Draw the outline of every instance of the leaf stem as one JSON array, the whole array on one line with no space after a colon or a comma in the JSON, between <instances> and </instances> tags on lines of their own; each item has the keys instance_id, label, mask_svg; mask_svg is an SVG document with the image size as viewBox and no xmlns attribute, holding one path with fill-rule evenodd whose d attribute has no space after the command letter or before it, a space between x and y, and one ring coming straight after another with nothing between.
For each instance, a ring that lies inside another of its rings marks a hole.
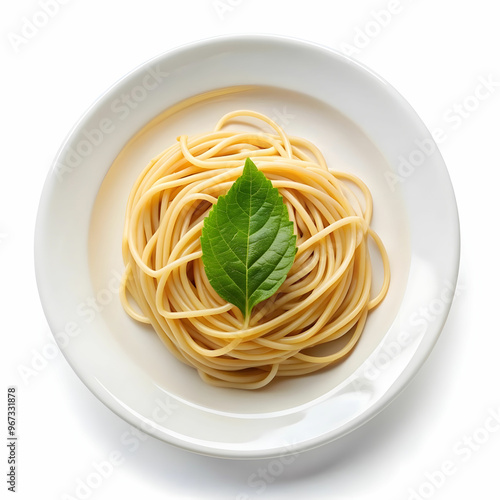
<instances>
[{"instance_id":1,"label":"leaf stem","mask_svg":"<svg viewBox=\"0 0 500 500\"><path fill-rule=\"evenodd\" d=\"M246 312L244 319L243 329L247 329L249 327L250 319L250 313L249 315L247 310L247 314Z\"/></svg>"}]
</instances>

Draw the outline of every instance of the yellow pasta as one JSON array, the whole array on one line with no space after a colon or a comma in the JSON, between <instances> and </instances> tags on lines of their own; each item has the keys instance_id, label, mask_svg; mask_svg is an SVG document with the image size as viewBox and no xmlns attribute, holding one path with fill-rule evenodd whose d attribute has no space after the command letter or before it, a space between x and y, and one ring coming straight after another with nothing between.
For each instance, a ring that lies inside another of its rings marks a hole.
<instances>
[{"instance_id":1,"label":"yellow pasta","mask_svg":"<svg viewBox=\"0 0 500 500\"><path fill-rule=\"evenodd\" d=\"M288 136L274 121L255 111L240 110L224 115L211 132L191 137L183 136L149 163L133 186L127 206L123 243L124 273L120 296L125 310L135 320L150 324L171 352L181 361L195 368L203 380L213 385L246 389L258 389L270 383L275 377L294 376L310 373L337 362L351 352L361 335L369 312L383 300L389 287L390 275L388 256L379 236L370 227L372 212L372 197L366 185L352 174L329 170L319 149L305 139ZM219 297L208 281L203 267L200 239L204 219L219 196L225 194L242 172L244 163L248 156L280 192L294 226L298 249L294 263L285 281L276 294L255 307L246 323L238 308ZM372 290L372 268L368 244L369 237L373 239L381 255L384 269L383 285L375 294ZM329 343L340 338L345 340L341 348L318 355L318 345L328 350ZM230 130L231 121L251 123L247 131ZM262 125L260 133L255 131L256 120Z\"/></svg>"}]
</instances>

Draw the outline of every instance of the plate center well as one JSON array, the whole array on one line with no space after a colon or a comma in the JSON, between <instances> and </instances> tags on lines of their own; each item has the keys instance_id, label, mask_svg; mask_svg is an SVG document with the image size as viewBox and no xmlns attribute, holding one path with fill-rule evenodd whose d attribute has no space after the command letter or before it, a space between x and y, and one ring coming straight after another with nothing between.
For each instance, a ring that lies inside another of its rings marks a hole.
<instances>
[{"instance_id":1,"label":"plate center well","mask_svg":"<svg viewBox=\"0 0 500 500\"><path fill-rule=\"evenodd\" d=\"M111 277L119 275L123 270L121 245L126 203L131 187L140 173L152 158L175 142L180 134L192 135L210 131L224 113L240 109L249 109L263 113L276 121L288 134L303 137L313 142L322 151L330 168L357 174L368 186L374 198L374 213L372 226L382 239L390 257L392 279L388 295L380 307L371 313L360 341L350 356L337 365L307 376L278 380L261 390L249 391L211 387L202 381L194 369L181 363L168 351L151 327L137 323L125 313L117 296L99 313L108 326L104 334L112 337L129 361L157 386L166 393L209 411L226 412L234 414L255 414L282 411L305 404L327 393L345 381L368 357L381 341L397 314L406 286L410 261L410 245L405 207L401 193L396 189L391 189L384 175L389 169L389 165L373 143L356 124L325 103L307 95L272 87L254 87L247 90L204 100L172 115L154 120L126 145L110 168L102 184L94 204L89 235L89 265L93 287L96 295L105 288ZM375 286L381 282L382 267L373 251Z\"/></svg>"}]
</instances>

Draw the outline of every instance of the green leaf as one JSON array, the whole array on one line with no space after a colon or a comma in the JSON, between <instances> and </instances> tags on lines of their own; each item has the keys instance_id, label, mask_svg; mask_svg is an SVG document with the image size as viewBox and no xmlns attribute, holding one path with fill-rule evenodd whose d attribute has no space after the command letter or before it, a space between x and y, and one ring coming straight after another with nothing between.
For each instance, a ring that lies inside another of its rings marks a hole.
<instances>
[{"instance_id":1,"label":"green leaf","mask_svg":"<svg viewBox=\"0 0 500 500\"><path fill-rule=\"evenodd\" d=\"M293 232L293 224L289 219L288 211L279 192L248 157L242 175L235 182L225 196L220 196L205 219L201 237L202 258L207 276L213 288L223 299L237 306L241 311L245 318L249 317L254 306L273 295L284 281L293 263L296 251L296 237Z\"/></svg>"}]
</instances>

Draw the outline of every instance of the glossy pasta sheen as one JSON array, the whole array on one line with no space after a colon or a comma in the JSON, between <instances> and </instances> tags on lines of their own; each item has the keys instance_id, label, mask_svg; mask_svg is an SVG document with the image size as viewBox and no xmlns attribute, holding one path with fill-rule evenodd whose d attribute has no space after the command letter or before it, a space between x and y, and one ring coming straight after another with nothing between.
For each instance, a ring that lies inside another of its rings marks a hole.
<instances>
[{"instance_id":1,"label":"glossy pasta sheen","mask_svg":"<svg viewBox=\"0 0 500 500\"><path fill-rule=\"evenodd\" d=\"M240 110L224 115L212 132L191 137L179 136L177 142L154 158L141 174L132 188L127 207L123 243L124 274L120 296L125 309L134 320L150 323L168 348L178 359L197 369L202 379L213 385L246 389L255 389L265 386L276 377L300 375L316 371L342 359L353 349L361 335L369 312L383 300L389 287L390 276L388 256L380 239L371 228L372 200L370 192L363 182L351 174L329 170L320 151L307 140L289 136L274 122L264 115L253 111ZM225 194L242 172L244 163L248 156L281 193L294 225L298 250L294 263L285 281L276 294L255 307L247 326L238 308L219 297L208 281L202 264L200 238L204 219L219 196ZM368 244L369 237L373 239L381 255L384 269L383 285L375 294L372 289L372 270ZM248 131L231 131L230 125L235 119L249 123ZM343 338L344 342L331 342Z\"/></svg>"}]
</instances>

